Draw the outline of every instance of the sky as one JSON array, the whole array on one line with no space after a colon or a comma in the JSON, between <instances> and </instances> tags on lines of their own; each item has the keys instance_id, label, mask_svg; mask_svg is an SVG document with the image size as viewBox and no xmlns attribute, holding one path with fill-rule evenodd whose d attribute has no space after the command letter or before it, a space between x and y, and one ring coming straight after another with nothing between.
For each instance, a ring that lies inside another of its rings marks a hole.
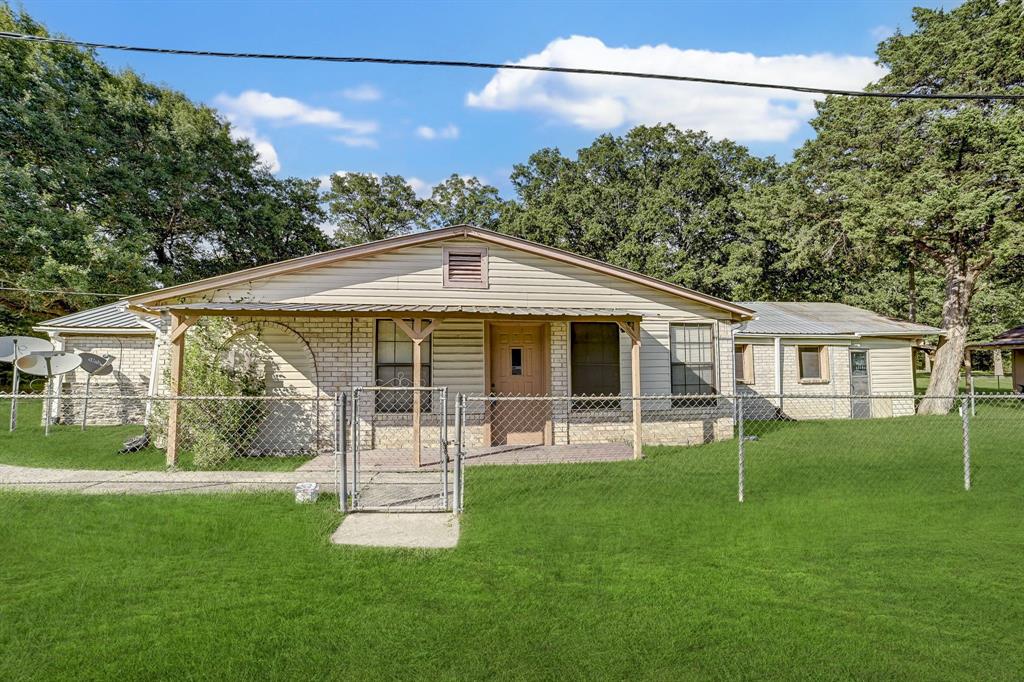
<instances>
[{"instance_id":1,"label":"sky","mask_svg":"<svg viewBox=\"0 0 1024 682\"><path fill-rule=\"evenodd\" d=\"M421 195L450 174L475 176L510 195L509 173L539 148L556 147L569 156L603 133L622 134L634 125L667 122L741 142L757 154L786 160L812 132L813 100L810 96L741 88L570 75L392 66L237 60L100 51L100 58L114 69L126 67L218 110L232 125L234 135L251 139L264 161L277 175L328 178L331 173L348 171L404 175ZM896 30L911 31L913 5L942 6L929 0L768 2L412 2L406 3L266 2L140 2L23 0L22 6L52 32L87 41L211 50L469 60L663 72L698 76L859 89L884 73L873 61L876 43Z\"/></svg>"}]
</instances>

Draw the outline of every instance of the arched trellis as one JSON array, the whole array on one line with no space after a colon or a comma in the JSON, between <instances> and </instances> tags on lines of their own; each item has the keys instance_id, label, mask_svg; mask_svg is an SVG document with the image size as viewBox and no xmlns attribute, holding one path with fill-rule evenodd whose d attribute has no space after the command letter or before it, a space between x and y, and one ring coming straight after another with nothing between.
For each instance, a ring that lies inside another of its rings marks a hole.
<instances>
[{"instance_id":1,"label":"arched trellis","mask_svg":"<svg viewBox=\"0 0 1024 682\"><path fill-rule=\"evenodd\" d=\"M269 327L284 333L285 335L298 342L300 350L308 361L313 373L312 382L315 393L314 398L315 443L319 444L321 440L321 418L320 399L323 393L320 384L320 374L316 356L307 340L299 331L288 325L280 322L269 320L251 320L244 322L238 323L232 333L221 342L216 351L216 356L219 360L226 351L238 340L249 334L258 333Z\"/></svg>"}]
</instances>

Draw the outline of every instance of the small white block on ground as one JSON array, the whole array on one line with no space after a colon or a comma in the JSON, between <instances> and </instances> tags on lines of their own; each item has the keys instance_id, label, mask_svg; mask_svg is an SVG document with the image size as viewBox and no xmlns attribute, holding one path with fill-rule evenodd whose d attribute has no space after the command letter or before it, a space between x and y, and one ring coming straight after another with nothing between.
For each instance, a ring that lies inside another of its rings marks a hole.
<instances>
[{"instance_id":1,"label":"small white block on ground","mask_svg":"<svg viewBox=\"0 0 1024 682\"><path fill-rule=\"evenodd\" d=\"M347 515L331 538L332 544L389 547L414 548L450 548L456 546L459 538L459 521L455 515L447 513L355 513Z\"/></svg>"}]
</instances>

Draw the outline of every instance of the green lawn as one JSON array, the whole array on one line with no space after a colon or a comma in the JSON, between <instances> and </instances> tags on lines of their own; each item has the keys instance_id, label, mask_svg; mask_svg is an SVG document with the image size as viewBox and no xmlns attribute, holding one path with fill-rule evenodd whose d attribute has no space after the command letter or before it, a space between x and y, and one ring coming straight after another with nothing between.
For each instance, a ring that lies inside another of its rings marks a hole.
<instances>
[{"instance_id":1,"label":"green lawn","mask_svg":"<svg viewBox=\"0 0 1024 682\"><path fill-rule=\"evenodd\" d=\"M332 499L298 507L286 495L95 497L0 493L0 587L0 679L81 677L134 679L517 678L550 679L1020 679L1024 671L1024 590L1020 590L1024 549L1024 456L1017 444L1021 417L1013 410L981 409L973 422L975 489L963 492L958 417L749 425L759 440L747 443L748 502L736 503L736 442L693 448L653 448L644 461L585 465L468 468L462 540L456 550L427 552L331 547L327 538L340 519Z\"/></svg>"},{"instance_id":2,"label":"green lawn","mask_svg":"<svg viewBox=\"0 0 1024 682\"><path fill-rule=\"evenodd\" d=\"M993 374L975 372L974 376L976 393L1011 393L1014 389L1012 376L1008 375L996 378ZM931 375L918 372L916 376L916 387L918 392L922 393L927 389ZM961 375L958 386L960 392L968 392L966 376Z\"/></svg>"},{"instance_id":3,"label":"green lawn","mask_svg":"<svg viewBox=\"0 0 1024 682\"><path fill-rule=\"evenodd\" d=\"M114 470L161 470L165 468L165 452L152 446L136 453L118 454L124 441L143 432L141 426L90 426L83 432L78 425L53 425L49 436L45 436L41 421L42 401L27 399L18 402L18 428L12 432L8 430L10 401L0 401L0 463L16 465L55 468L103 469ZM291 471L308 461L309 457L239 457L219 466L218 469L272 471ZM182 469L194 469L191 452L186 450L180 454L178 466Z\"/></svg>"}]
</instances>

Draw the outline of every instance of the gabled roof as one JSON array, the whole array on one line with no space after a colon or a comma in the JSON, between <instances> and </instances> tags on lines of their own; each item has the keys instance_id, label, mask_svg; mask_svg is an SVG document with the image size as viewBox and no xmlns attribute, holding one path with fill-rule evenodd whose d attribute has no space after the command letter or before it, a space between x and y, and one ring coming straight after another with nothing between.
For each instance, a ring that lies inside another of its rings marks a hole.
<instances>
[{"instance_id":1,"label":"gabled roof","mask_svg":"<svg viewBox=\"0 0 1024 682\"><path fill-rule=\"evenodd\" d=\"M500 245L578 266L645 286L728 312L741 319L752 317L752 311L740 305L636 272L552 247L469 225L460 225L381 240L269 264L209 278L190 283L155 290L129 297L125 300L132 305L145 306L176 297L189 295L226 286L387 252L403 248L452 238L465 237Z\"/></svg>"},{"instance_id":2,"label":"gabled roof","mask_svg":"<svg viewBox=\"0 0 1024 682\"><path fill-rule=\"evenodd\" d=\"M140 320L139 316L126 310L126 303L121 302L107 304L45 321L35 326L34 330L46 332L113 333L126 333L149 334L154 332L153 326Z\"/></svg>"},{"instance_id":3,"label":"gabled roof","mask_svg":"<svg viewBox=\"0 0 1024 682\"><path fill-rule=\"evenodd\" d=\"M929 326L886 317L865 309L838 303L806 302L745 302L740 305L754 310L758 318L743 323L736 330L737 334L754 334L792 336L918 336L943 334L942 330Z\"/></svg>"}]
</instances>

